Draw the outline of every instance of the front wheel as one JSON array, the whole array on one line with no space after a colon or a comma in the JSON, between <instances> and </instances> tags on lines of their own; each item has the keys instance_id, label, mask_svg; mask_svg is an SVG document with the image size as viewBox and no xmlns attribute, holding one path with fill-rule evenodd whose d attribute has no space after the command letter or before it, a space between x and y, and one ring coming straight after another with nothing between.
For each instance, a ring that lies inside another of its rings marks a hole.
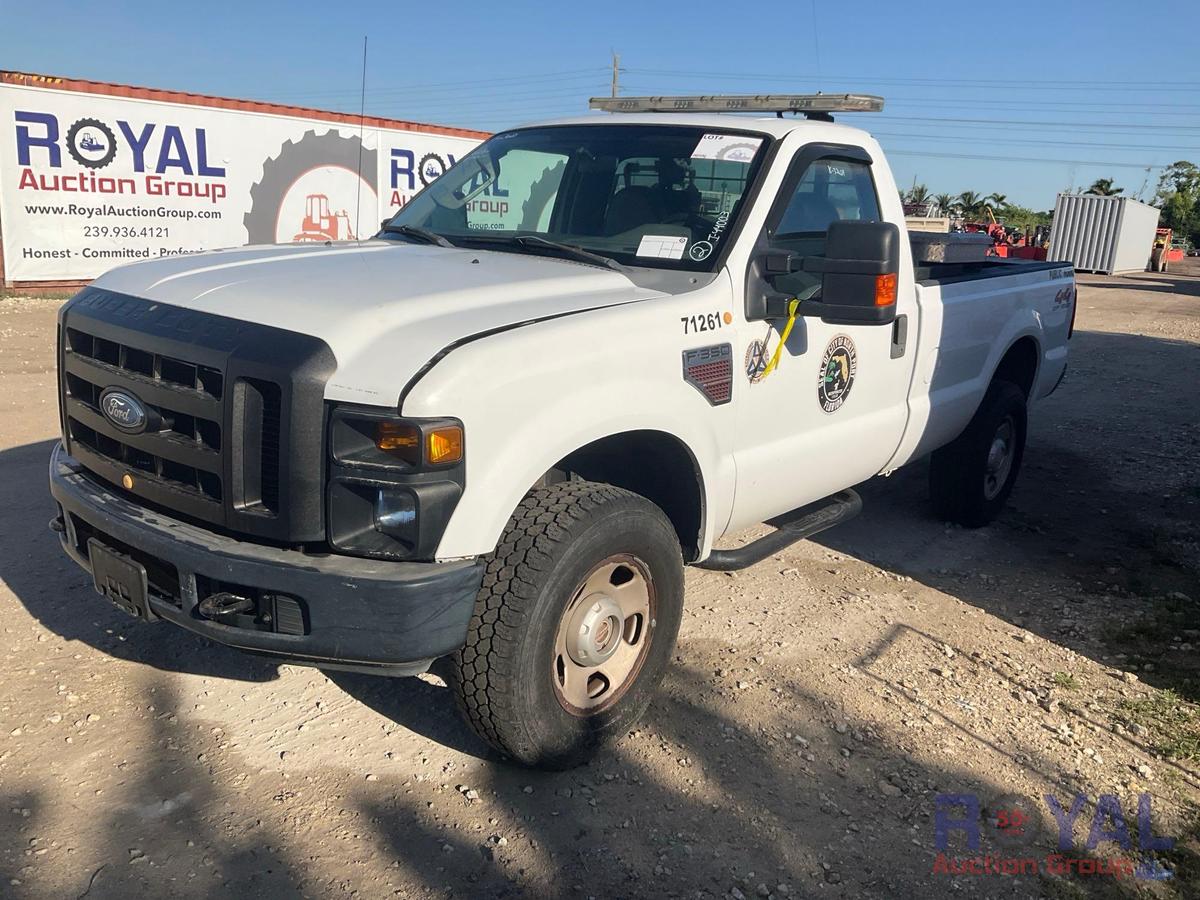
<instances>
[{"instance_id":1,"label":"front wheel","mask_svg":"<svg viewBox=\"0 0 1200 900\"><path fill-rule=\"evenodd\" d=\"M683 582L681 554L675 530L659 508L643 497L609 485L575 481L534 489L520 504L489 560L465 646L452 658L451 681L467 721L482 738L504 754L525 765L561 769L585 762L608 740L621 736L643 713L671 658L682 614Z\"/></svg>"},{"instance_id":2,"label":"front wheel","mask_svg":"<svg viewBox=\"0 0 1200 900\"><path fill-rule=\"evenodd\" d=\"M993 521L1006 503L1021 466L1027 431L1027 405L1024 393L1014 383L996 379L989 387L979 408L963 433L951 443L933 453L930 471L930 490L935 511L944 519L971 528L981 527Z\"/></svg>"}]
</instances>

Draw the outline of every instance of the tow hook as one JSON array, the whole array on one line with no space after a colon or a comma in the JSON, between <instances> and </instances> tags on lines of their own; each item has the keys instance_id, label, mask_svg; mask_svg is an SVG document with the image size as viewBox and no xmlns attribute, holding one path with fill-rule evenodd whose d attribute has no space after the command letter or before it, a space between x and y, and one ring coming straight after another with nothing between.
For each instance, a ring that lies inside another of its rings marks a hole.
<instances>
[{"instance_id":1,"label":"tow hook","mask_svg":"<svg viewBox=\"0 0 1200 900\"><path fill-rule=\"evenodd\" d=\"M220 623L241 614L249 612L255 607L252 599L225 592L221 592L210 595L199 602L199 613L203 617Z\"/></svg>"}]
</instances>

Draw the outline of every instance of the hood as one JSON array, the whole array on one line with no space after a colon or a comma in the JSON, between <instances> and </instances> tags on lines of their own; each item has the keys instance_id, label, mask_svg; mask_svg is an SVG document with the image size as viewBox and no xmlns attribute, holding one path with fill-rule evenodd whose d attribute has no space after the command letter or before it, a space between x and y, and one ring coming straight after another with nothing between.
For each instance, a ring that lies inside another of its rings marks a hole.
<instances>
[{"instance_id":1,"label":"hood","mask_svg":"<svg viewBox=\"0 0 1200 900\"><path fill-rule=\"evenodd\" d=\"M657 293L637 286L621 273L584 264L526 254L452 248L373 240L362 244L256 246L173 257L119 267L93 282L98 287L185 308L273 326L322 338L332 350L339 365L326 388L326 399L392 406L409 380L444 347L477 334L561 314L646 299Z\"/></svg>"}]
</instances>

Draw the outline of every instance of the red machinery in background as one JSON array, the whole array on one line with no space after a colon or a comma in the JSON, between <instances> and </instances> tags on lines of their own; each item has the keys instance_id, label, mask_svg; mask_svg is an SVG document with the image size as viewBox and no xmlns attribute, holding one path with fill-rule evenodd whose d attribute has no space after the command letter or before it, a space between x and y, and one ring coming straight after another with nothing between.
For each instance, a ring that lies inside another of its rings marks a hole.
<instances>
[{"instance_id":1,"label":"red machinery in background","mask_svg":"<svg viewBox=\"0 0 1200 900\"><path fill-rule=\"evenodd\" d=\"M1156 236L1152 247L1150 271L1163 272L1168 271L1168 264L1182 261L1185 256L1184 248L1174 245L1172 228L1156 228Z\"/></svg>"},{"instance_id":2,"label":"red machinery in background","mask_svg":"<svg viewBox=\"0 0 1200 900\"><path fill-rule=\"evenodd\" d=\"M1036 244L1027 232L1003 224L997 221L991 207L984 207L990 221L963 223L963 229L968 233L985 233L993 239L993 245L989 250L988 255L1004 258L1017 258L1044 261L1047 257L1047 248Z\"/></svg>"}]
</instances>

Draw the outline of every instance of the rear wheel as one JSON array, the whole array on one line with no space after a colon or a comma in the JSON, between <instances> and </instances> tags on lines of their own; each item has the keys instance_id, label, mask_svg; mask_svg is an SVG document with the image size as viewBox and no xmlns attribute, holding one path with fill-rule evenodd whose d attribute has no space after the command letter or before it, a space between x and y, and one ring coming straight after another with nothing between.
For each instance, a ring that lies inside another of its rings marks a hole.
<instances>
[{"instance_id":1,"label":"rear wheel","mask_svg":"<svg viewBox=\"0 0 1200 900\"><path fill-rule=\"evenodd\" d=\"M980 407L962 434L953 442L933 453L930 471L930 490L935 511L944 519L968 527L980 527L992 521L1004 506L1015 482L1022 461L1027 429L1026 398L1020 388L1011 382L996 379L990 386Z\"/></svg>"},{"instance_id":2,"label":"rear wheel","mask_svg":"<svg viewBox=\"0 0 1200 900\"><path fill-rule=\"evenodd\" d=\"M465 716L475 731L499 751L528 766L566 768L583 763L608 740L621 736L644 711L669 662L681 619L683 591L682 559L675 531L661 510L645 498L616 487L588 482L566 482L534 489L521 503L490 558L465 645L453 658L452 682Z\"/></svg>"}]
</instances>

